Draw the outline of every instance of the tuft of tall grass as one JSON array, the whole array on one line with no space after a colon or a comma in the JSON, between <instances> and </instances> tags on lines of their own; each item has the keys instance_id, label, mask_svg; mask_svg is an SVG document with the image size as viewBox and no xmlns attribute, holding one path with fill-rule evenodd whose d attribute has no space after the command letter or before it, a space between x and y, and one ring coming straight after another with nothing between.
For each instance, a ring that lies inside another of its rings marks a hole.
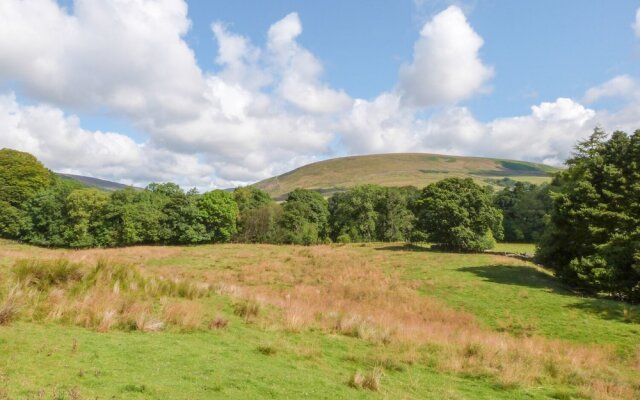
<instances>
[{"instance_id":1,"label":"tuft of tall grass","mask_svg":"<svg viewBox=\"0 0 640 400\"><path fill-rule=\"evenodd\" d=\"M383 370L379 367L374 367L369 373L365 374L359 371L357 371L353 374L348 383L350 387L351 386L358 389L365 389L377 392L380 390L381 379L383 375Z\"/></svg>"},{"instance_id":2,"label":"tuft of tall grass","mask_svg":"<svg viewBox=\"0 0 640 400\"><path fill-rule=\"evenodd\" d=\"M68 282L79 281L83 276L80 270L81 266L66 259L59 259L55 260L21 260L17 261L13 268L13 273L17 282L25 286L34 287L40 290L46 290L53 286L64 284Z\"/></svg>"},{"instance_id":3,"label":"tuft of tall grass","mask_svg":"<svg viewBox=\"0 0 640 400\"><path fill-rule=\"evenodd\" d=\"M7 323L16 317L18 304L22 305L21 317L32 320L62 321L104 332L112 329L133 330L148 332L161 330L168 324L187 330L198 329L203 321L203 308L201 304L192 300L209 295L209 286L188 281L147 275L135 266L110 262L101 258L93 266L73 263L63 259L55 260L20 260L14 266L12 270L15 287L0 309L2 319ZM163 299L176 299L165 304L160 304Z\"/></svg>"},{"instance_id":4,"label":"tuft of tall grass","mask_svg":"<svg viewBox=\"0 0 640 400\"><path fill-rule=\"evenodd\" d=\"M246 322L250 322L256 319L260 313L261 309L261 305L256 300L252 299L243 299L235 302L233 306L235 314L245 319Z\"/></svg>"},{"instance_id":5,"label":"tuft of tall grass","mask_svg":"<svg viewBox=\"0 0 640 400\"><path fill-rule=\"evenodd\" d=\"M17 316L19 311L19 307L17 297L17 289L15 286L9 293L4 301L0 306L0 326L9 325Z\"/></svg>"}]
</instances>

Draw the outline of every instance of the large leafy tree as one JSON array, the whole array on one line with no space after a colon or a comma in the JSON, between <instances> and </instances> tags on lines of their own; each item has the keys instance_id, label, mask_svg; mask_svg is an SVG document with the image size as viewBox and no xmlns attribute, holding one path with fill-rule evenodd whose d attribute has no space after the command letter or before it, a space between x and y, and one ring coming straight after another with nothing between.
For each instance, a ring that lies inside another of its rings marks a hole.
<instances>
[{"instance_id":1,"label":"large leafy tree","mask_svg":"<svg viewBox=\"0 0 640 400\"><path fill-rule=\"evenodd\" d=\"M502 215L499 209L495 208L492 202L492 194L489 188L482 188L470 179L448 178L441 181L431 184L424 188L416 206L418 221L418 228L425 233L428 239L442 249L457 251L481 251L491 248L495 243L495 239L501 239L503 235L502 224Z\"/></svg>"},{"instance_id":2,"label":"large leafy tree","mask_svg":"<svg viewBox=\"0 0 640 400\"><path fill-rule=\"evenodd\" d=\"M238 207L234 199L233 194L222 190L215 190L206 193L199 197L198 203L202 216L202 220L210 240L214 242L228 242L236 232L236 226L238 215Z\"/></svg>"},{"instance_id":3,"label":"large leafy tree","mask_svg":"<svg viewBox=\"0 0 640 400\"><path fill-rule=\"evenodd\" d=\"M126 188L112 193L111 200L106 209L106 223L110 232L109 244L122 246L146 243L158 243L161 238L161 227L160 222L163 216L162 209L167 201L165 197L149 190L139 191L132 188Z\"/></svg>"},{"instance_id":4,"label":"large leafy tree","mask_svg":"<svg viewBox=\"0 0 640 400\"><path fill-rule=\"evenodd\" d=\"M53 174L47 169L31 154L10 149L0 149L0 201L6 202L15 207L19 207L26 201L33 197L36 193L49 187L53 182Z\"/></svg>"},{"instance_id":5,"label":"large leafy tree","mask_svg":"<svg viewBox=\"0 0 640 400\"><path fill-rule=\"evenodd\" d=\"M104 220L105 212L109 202L109 194L103 191L91 188L83 188L71 192L66 199L65 204L67 220L64 238L68 246L73 247L85 247L102 246L108 243L108 237L107 226Z\"/></svg>"},{"instance_id":6,"label":"large leafy tree","mask_svg":"<svg viewBox=\"0 0 640 400\"><path fill-rule=\"evenodd\" d=\"M286 243L303 244L307 245L319 243L328 237L328 219L329 213L327 202L319 193L305 189L295 189L288 196L279 219L278 224L281 229L281 236L278 240Z\"/></svg>"},{"instance_id":7,"label":"large leafy tree","mask_svg":"<svg viewBox=\"0 0 640 400\"><path fill-rule=\"evenodd\" d=\"M552 267L565 279L592 291L606 293L621 299L636 302L640 302L640 129L630 136L623 132L614 132L609 139L603 130L596 129L588 140L579 143L573 156L567 163L569 168L560 173L555 182L561 187L553 195L553 207L550 226L540 242L536 257L542 262Z\"/></svg>"}]
</instances>

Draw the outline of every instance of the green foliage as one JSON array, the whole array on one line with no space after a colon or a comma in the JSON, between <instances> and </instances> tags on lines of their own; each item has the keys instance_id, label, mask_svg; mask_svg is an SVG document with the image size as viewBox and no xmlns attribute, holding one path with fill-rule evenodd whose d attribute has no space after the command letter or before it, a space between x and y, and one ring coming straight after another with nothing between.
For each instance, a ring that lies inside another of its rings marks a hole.
<instances>
[{"instance_id":1,"label":"green foliage","mask_svg":"<svg viewBox=\"0 0 640 400\"><path fill-rule=\"evenodd\" d=\"M28 216L28 226L26 232L20 239L30 243L43 246L65 247L69 245L65 238L65 234L67 230L66 201L70 194L81 186L76 182L68 180L55 179L52 186L39 192L21 207Z\"/></svg>"},{"instance_id":2,"label":"green foliage","mask_svg":"<svg viewBox=\"0 0 640 400\"><path fill-rule=\"evenodd\" d=\"M0 200L8 203L15 207L19 207L24 202L33 197L37 192L50 186L53 178L52 173L43 166L35 157L30 154L9 149L3 148L0 152Z\"/></svg>"},{"instance_id":3,"label":"green foliage","mask_svg":"<svg viewBox=\"0 0 640 400\"><path fill-rule=\"evenodd\" d=\"M236 223L238 216L238 207L231 193L220 190L216 190L206 193L199 197L198 205L202 213L203 223L211 241L218 242L227 242L236 232Z\"/></svg>"},{"instance_id":4,"label":"green foliage","mask_svg":"<svg viewBox=\"0 0 640 400\"><path fill-rule=\"evenodd\" d=\"M418 228L427 235L428 239L443 249L458 251L480 251L492 248L495 243L495 239L501 239L503 235L502 226L502 213L493 206L491 192L477 185L471 179L449 178L429 185L423 190L416 207L418 222Z\"/></svg>"},{"instance_id":5,"label":"green foliage","mask_svg":"<svg viewBox=\"0 0 640 400\"><path fill-rule=\"evenodd\" d=\"M252 186L245 187L236 188L233 192L233 197L238 207L239 212L242 213L248 210L256 209L269 204L273 201L268 193Z\"/></svg>"},{"instance_id":6,"label":"green foliage","mask_svg":"<svg viewBox=\"0 0 640 400\"><path fill-rule=\"evenodd\" d=\"M111 193L111 200L107 207L106 214L106 223L110 232L108 245L129 245L149 243L158 243L160 239L162 208L165 203L165 197L148 190L138 191L131 188L123 189Z\"/></svg>"},{"instance_id":7,"label":"green foliage","mask_svg":"<svg viewBox=\"0 0 640 400\"><path fill-rule=\"evenodd\" d=\"M286 243L310 245L323 242L328 235L328 223L329 213L327 202L319 193L304 189L297 189L290 193L287 200L284 204L282 213L279 218L278 225L282 230L279 236L279 241Z\"/></svg>"},{"instance_id":8,"label":"green foliage","mask_svg":"<svg viewBox=\"0 0 640 400\"><path fill-rule=\"evenodd\" d=\"M544 231L548 222L550 212L552 207L549 186L545 185L537 186L532 184L520 182L516 182L512 187L508 187L497 193L494 203L497 208L501 209L504 217L503 223L504 231L504 240L510 242L537 242Z\"/></svg>"},{"instance_id":9,"label":"green foliage","mask_svg":"<svg viewBox=\"0 0 640 400\"><path fill-rule=\"evenodd\" d=\"M597 128L589 139L578 144L574 155L567 163L570 167L558 175L556 183L560 186L553 195L553 207L550 226L541 241L536 255L539 260L555 269L565 279L588 290L605 293L615 297L634 302L640 302L640 129L630 136L623 132L614 132L608 140L604 131Z\"/></svg>"},{"instance_id":10,"label":"green foliage","mask_svg":"<svg viewBox=\"0 0 640 400\"><path fill-rule=\"evenodd\" d=\"M274 202L269 203L256 208L246 209L240 214L239 229L235 239L239 242L250 243L277 243L282 235L277 222L281 220L282 206Z\"/></svg>"},{"instance_id":11,"label":"green foliage","mask_svg":"<svg viewBox=\"0 0 640 400\"><path fill-rule=\"evenodd\" d=\"M71 247L90 247L99 246L105 244L107 234L104 219L106 209L109 202L109 194L103 191L90 188L73 190L67 197L65 202L67 222L65 223L66 229L64 235L66 243Z\"/></svg>"},{"instance_id":12,"label":"green foliage","mask_svg":"<svg viewBox=\"0 0 640 400\"><path fill-rule=\"evenodd\" d=\"M23 211L13 206L7 202L0 200L0 237L12 239L19 239L26 228L28 223L27 218Z\"/></svg>"},{"instance_id":13,"label":"green foliage","mask_svg":"<svg viewBox=\"0 0 640 400\"><path fill-rule=\"evenodd\" d=\"M414 215L408 208L418 194L418 190L410 187L404 188L388 188L375 185L360 185L349 190L335 195L329 201L331 236L335 240L344 235L348 236L351 240L360 242L379 241L401 241L409 239L413 227Z\"/></svg>"}]
</instances>

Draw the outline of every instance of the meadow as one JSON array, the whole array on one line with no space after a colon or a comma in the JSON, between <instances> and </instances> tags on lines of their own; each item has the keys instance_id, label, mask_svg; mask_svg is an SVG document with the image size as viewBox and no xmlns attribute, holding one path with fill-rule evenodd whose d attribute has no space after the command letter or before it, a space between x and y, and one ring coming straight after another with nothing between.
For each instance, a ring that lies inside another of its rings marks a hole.
<instances>
[{"instance_id":1,"label":"meadow","mask_svg":"<svg viewBox=\"0 0 640 400\"><path fill-rule=\"evenodd\" d=\"M133 247L114 249L48 250L0 240L0 399L167 399L254 398L531 399L632 399L640 397L640 310L621 302L582 296L563 285L551 273L531 263L498 254L454 254L398 243L301 246L229 244L177 247ZM495 252L533 253L533 245L499 244Z\"/></svg>"}]
</instances>

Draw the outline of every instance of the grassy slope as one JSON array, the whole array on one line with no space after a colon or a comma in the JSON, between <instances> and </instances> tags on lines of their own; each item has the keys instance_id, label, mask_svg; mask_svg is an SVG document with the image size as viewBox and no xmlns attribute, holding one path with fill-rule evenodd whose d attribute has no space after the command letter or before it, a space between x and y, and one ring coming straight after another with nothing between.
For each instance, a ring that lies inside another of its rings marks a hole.
<instances>
[{"instance_id":1,"label":"grassy slope","mask_svg":"<svg viewBox=\"0 0 640 400\"><path fill-rule=\"evenodd\" d=\"M74 387L85 398L150 399L268 398L368 398L497 399L574 398L576 388L543 382L534 386L506 387L489 377L447 373L433 365L429 349L418 362L386 370L379 394L351 388L345 383L356 369L367 371L382 357L393 357L397 349L314 329L292 332L281 329L274 322L247 324L232 313L229 298L216 295L205 300L210 308L221 308L230 321L228 329L215 331L145 333L99 332L61 325L19 322L0 330L0 398L42 398L54 398L54 394L62 394L69 398ZM323 248L317 251L369 260L389 274L399 273L402 279L424 295L438 297L448 305L471 312L489 329L517 330L523 327L543 337L582 344L612 346L623 360L640 349L640 325L623 321L624 304L575 296L549 274L528 263L493 255L472 254L462 255L423 251L399 245L373 244ZM237 282L250 289L287 285L276 274L275 268L286 268L280 276L296 275L297 262L316 250L286 246L221 245L217 246L139 248L80 251L45 250L0 241L0 280L7 280L9 267L16 259L28 256L50 258L65 257L88 260L105 257L143 265L148 271ZM276 354L266 355L257 349L265 346L276 349ZM527 251L527 246L517 245L518 249Z\"/></svg>"},{"instance_id":2,"label":"grassy slope","mask_svg":"<svg viewBox=\"0 0 640 400\"><path fill-rule=\"evenodd\" d=\"M298 187L327 191L334 191L365 183L372 183L388 186L400 186L411 185L419 187L447 177L470 177L480 183L486 184L490 179L499 179L503 177L535 183L540 183L550 180L547 174L557 171L553 168L540 164L484 158L435 155L429 154L407 153L343 157L319 162L307 165L282 175L256 183L255 186L267 191L274 197L279 197Z\"/></svg>"}]
</instances>

